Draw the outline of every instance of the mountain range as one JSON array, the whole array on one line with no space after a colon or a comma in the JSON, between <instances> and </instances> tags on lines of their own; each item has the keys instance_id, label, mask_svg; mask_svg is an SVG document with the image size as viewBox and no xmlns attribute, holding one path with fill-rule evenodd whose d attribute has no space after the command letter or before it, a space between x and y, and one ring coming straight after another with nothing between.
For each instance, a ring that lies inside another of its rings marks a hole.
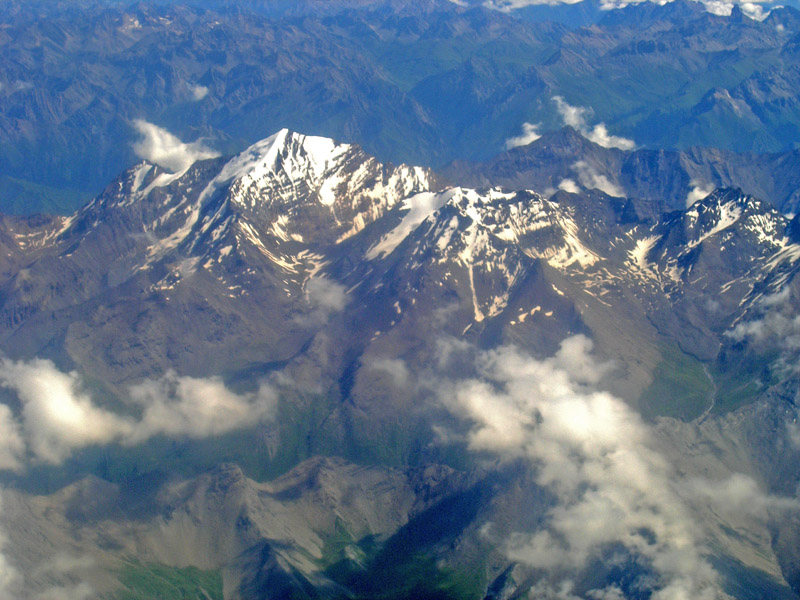
<instances>
[{"instance_id":1,"label":"mountain range","mask_svg":"<svg viewBox=\"0 0 800 600\"><path fill-rule=\"evenodd\" d=\"M555 22L517 18L531 7L510 13L440 0L360 2L136 4L27 3L10 0L1 7L0 61L0 190L4 212L70 214L136 159L137 124L142 120L230 155L284 127L357 143L382 160L441 167L455 160L490 160L530 126L540 133L557 131L566 124L641 148L672 150L706 147L749 153L793 152L798 131L797 10L777 7L759 22L734 9L730 16L711 15L703 4L681 0L661 6L644 3L599 13L596 24L578 28Z\"/></svg>"},{"instance_id":2,"label":"mountain range","mask_svg":"<svg viewBox=\"0 0 800 600\"><path fill-rule=\"evenodd\" d=\"M800 277L800 67L800 13L791 6L720 1L531 3L526 0L167 0L131 4L121 0L5 0L0 12L0 600L306 599L555 600L797 600L800 596Z\"/></svg>"},{"instance_id":3,"label":"mountain range","mask_svg":"<svg viewBox=\"0 0 800 600\"><path fill-rule=\"evenodd\" d=\"M545 134L528 144L510 149L485 162L457 161L440 170L441 177L471 187L499 186L509 189L535 189L552 193L561 188L572 190L598 188L613 196L630 198L640 214L653 218L670 211L682 209L719 187L741 189L747 194L764 200L785 214L797 214L799 205L797 174L800 170L800 154L796 151L771 154L738 153L722 149L697 147L682 151L639 149L625 150L605 147L589 139L571 127Z\"/></svg>"},{"instance_id":4,"label":"mountain range","mask_svg":"<svg viewBox=\"0 0 800 600\"><path fill-rule=\"evenodd\" d=\"M0 550L12 568L0 595L145 598L180 588L187 597L511 598L520 596L666 598L797 598L800 582L797 548L797 326L800 219L782 214L792 200L762 201L735 188L718 188L688 206L679 187L670 198L614 196L587 184L551 192L453 184L460 177L491 181L509 172L503 165L558 148L577 135L568 129L500 157L483 172L456 169L444 176L426 168L381 163L356 146L282 130L231 157L201 159L175 172L144 160L124 172L97 197L69 217L3 217L0 326L4 487ZM590 146L599 158L700 168L680 153L617 152Z\"/></svg>"}]
</instances>

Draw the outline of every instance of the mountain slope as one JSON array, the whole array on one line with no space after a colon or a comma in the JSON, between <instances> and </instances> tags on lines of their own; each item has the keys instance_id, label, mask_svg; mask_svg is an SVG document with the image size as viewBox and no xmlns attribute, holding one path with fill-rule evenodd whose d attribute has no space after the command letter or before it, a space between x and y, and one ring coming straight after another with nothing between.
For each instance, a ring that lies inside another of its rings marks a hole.
<instances>
[{"instance_id":1,"label":"mountain slope","mask_svg":"<svg viewBox=\"0 0 800 600\"><path fill-rule=\"evenodd\" d=\"M696 596L749 598L748 592L792 599L797 551L793 544L797 395L796 343L800 252L796 221L739 190L719 189L688 207L663 214L664 207L591 189L577 193L443 187L427 168L384 165L354 146L282 130L236 156L202 160L176 173L140 162L72 217L2 219L2 391L0 465L4 470L4 534L18 550L10 560L29 580L32 597L52 582L83 581L108 592L160 574L172 581L192 566L234 598L296 593L312 597L472 597L491 593L548 595L566 580L577 596L663 594L684 588ZM85 576L50 573L51 547L94 556ZM591 530L593 514L608 526Z\"/></svg>"}]
</instances>

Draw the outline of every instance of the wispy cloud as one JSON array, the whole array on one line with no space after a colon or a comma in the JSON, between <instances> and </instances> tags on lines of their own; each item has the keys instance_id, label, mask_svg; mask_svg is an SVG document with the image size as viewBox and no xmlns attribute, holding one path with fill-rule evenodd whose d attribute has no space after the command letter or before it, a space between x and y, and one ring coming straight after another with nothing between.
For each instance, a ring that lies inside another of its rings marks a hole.
<instances>
[{"instance_id":1,"label":"wispy cloud","mask_svg":"<svg viewBox=\"0 0 800 600\"><path fill-rule=\"evenodd\" d=\"M14 81L7 84L0 83L0 92L5 92L6 95L10 95L19 92L27 91L34 88L34 85L31 83L23 81Z\"/></svg>"},{"instance_id":2,"label":"wispy cloud","mask_svg":"<svg viewBox=\"0 0 800 600\"><path fill-rule=\"evenodd\" d=\"M340 312L344 309L348 301L347 291L344 286L324 276L314 276L305 283L306 300L311 309L309 313L299 318L300 323L316 326L326 323L333 314Z\"/></svg>"},{"instance_id":3,"label":"wispy cloud","mask_svg":"<svg viewBox=\"0 0 800 600\"><path fill-rule=\"evenodd\" d=\"M97 594L93 588L87 582L80 582L73 584L66 584L63 586L53 586L45 590L36 596L36 600L91 600L97 598Z\"/></svg>"},{"instance_id":4,"label":"wispy cloud","mask_svg":"<svg viewBox=\"0 0 800 600\"><path fill-rule=\"evenodd\" d=\"M578 161L571 166L576 173L579 181L582 186L589 189L598 189L611 196L620 197L624 197L625 193L623 189L609 180L607 176L599 173L595 168L585 161Z\"/></svg>"},{"instance_id":5,"label":"wispy cloud","mask_svg":"<svg viewBox=\"0 0 800 600\"><path fill-rule=\"evenodd\" d=\"M588 123L592 113L591 109L569 105L561 96L554 96L553 98L556 108L564 123L580 132L582 136L599 145L608 148L617 148L623 150L632 150L636 148L635 141L625 138L611 135L604 123L599 123L591 127Z\"/></svg>"},{"instance_id":6,"label":"wispy cloud","mask_svg":"<svg viewBox=\"0 0 800 600\"><path fill-rule=\"evenodd\" d=\"M403 360L383 357L383 358L366 357L363 367L374 372L383 372L390 376L394 384L399 387L407 387L412 380L410 371Z\"/></svg>"},{"instance_id":7,"label":"wispy cloud","mask_svg":"<svg viewBox=\"0 0 800 600\"><path fill-rule=\"evenodd\" d=\"M134 403L142 407L142 416L128 435L123 438L124 443L138 443L157 435L172 437L202 438L219 435L272 417L277 404L277 396L270 386L263 383L255 393L239 395L230 391L218 377L204 378L182 377L173 372L169 372L159 380L140 383L129 390Z\"/></svg>"},{"instance_id":8,"label":"wispy cloud","mask_svg":"<svg viewBox=\"0 0 800 600\"><path fill-rule=\"evenodd\" d=\"M106 443L129 434L132 428L132 422L95 406L89 396L84 390L77 374L60 372L50 361L37 359L29 362L20 362L4 360L0 364L0 384L15 391L22 404L22 427L27 447L39 460L50 463L60 463L75 448L96 444Z\"/></svg>"},{"instance_id":9,"label":"wispy cloud","mask_svg":"<svg viewBox=\"0 0 800 600\"><path fill-rule=\"evenodd\" d=\"M733 2L729 0L703 0L703 4L705 5L708 12L721 16L730 16L734 6L738 4L743 13L750 18L755 20L762 21L768 17L771 11L764 9L760 2L740 1Z\"/></svg>"},{"instance_id":10,"label":"wispy cloud","mask_svg":"<svg viewBox=\"0 0 800 600\"><path fill-rule=\"evenodd\" d=\"M525 122L522 127L522 131L521 135L507 139L505 143L505 148L508 149L527 145L539 139L541 136L538 132L538 124L533 124Z\"/></svg>"},{"instance_id":11,"label":"wispy cloud","mask_svg":"<svg viewBox=\"0 0 800 600\"><path fill-rule=\"evenodd\" d=\"M576 194L580 192L580 186L573 180L568 178L564 178L558 185L558 189L570 193Z\"/></svg>"},{"instance_id":12,"label":"wispy cloud","mask_svg":"<svg viewBox=\"0 0 800 600\"><path fill-rule=\"evenodd\" d=\"M740 342L745 341L759 347L766 344L773 345L782 351L778 364L781 368L791 371L800 372L800 360L798 356L800 349L800 316L796 312L795 308L797 301L792 299L792 288L787 285L778 292L762 297L754 307L755 311L754 318L742 321L724 335Z\"/></svg>"},{"instance_id":13,"label":"wispy cloud","mask_svg":"<svg viewBox=\"0 0 800 600\"><path fill-rule=\"evenodd\" d=\"M84 580L87 572L97 567L95 561L89 557L78 557L65 554L57 554L36 567L33 572L33 578L40 581L49 581L60 582L60 585L51 585L35 596L36 600L89 600L97 597L96 591Z\"/></svg>"},{"instance_id":14,"label":"wispy cloud","mask_svg":"<svg viewBox=\"0 0 800 600\"><path fill-rule=\"evenodd\" d=\"M485 7L503 12L511 12L528 6L545 5L570 4L575 4L583 0L486 0L483 4Z\"/></svg>"},{"instance_id":15,"label":"wispy cloud","mask_svg":"<svg viewBox=\"0 0 800 600\"><path fill-rule=\"evenodd\" d=\"M698 201L703 199L713 192L714 190L713 186L701 182L693 179L690 183L691 188L687 196L686 203L686 207L689 207Z\"/></svg>"},{"instance_id":16,"label":"wispy cloud","mask_svg":"<svg viewBox=\"0 0 800 600\"><path fill-rule=\"evenodd\" d=\"M308 300L312 307L328 312L337 312L343 310L347 302L347 294L344 286L326 277L313 277L307 282L305 287Z\"/></svg>"},{"instance_id":17,"label":"wispy cloud","mask_svg":"<svg viewBox=\"0 0 800 600\"><path fill-rule=\"evenodd\" d=\"M480 352L473 358L478 375L466 380L443 380L438 391L444 405L467 424L466 444L471 450L506 460L528 460L534 469L536 483L550 492L554 500L540 527L514 532L499 539L509 559L542 570L531 597L570 599L584 598L619 599L623 597L615 585L592 590L578 589L578 583L604 552L622 548L645 569L640 581L634 582L641 592L651 592L653 600L676 600L687 598L714 600L723 597L720 578L706 558L692 502L701 501L732 512L795 507L797 501L765 495L751 478L738 474L716 482L699 479L685 480L653 443L656 433L623 401L597 387L614 367L594 359L591 341L581 335L566 339L553 357L537 360L512 347Z\"/></svg>"},{"instance_id":18,"label":"wispy cloud","mask_svg":"<svg viewBox=\"0 0 800 600\"><path fill-rule=\"evenodd\" d=\"M193 85L190 89L192 96L194 101L199 101L206 97L209 92L209 88L205 86L199 85Z\"/></svg>"},{"instance_id":19,"label":"wispy cloud","mask_svg":"<svg viewBox=\"0 0 800 600\"><path fill-rule=\"evenodd\" d=\"M195 438L214 436L272 418L278 398L269 384L263 383L255 393L237 394L229 390L218 377L200 378L184 377L171 372L156 380L145 381L130 388L130 413L139 412L138 416L125 416L98 406L86 389L80 376L76 372L64 373L50 361L37 359L28 362L4 360L0 363L0 385L15 392L21 404L20 415L15 416L8 406L0 405L0 432L7 434L0 443L0 469L17 470L24 468L27 457L38 462L58 464L79 448L110 443L137 444L158 435Z\"/></svg>"},{"instance_id":20,"label":"wispy cloud","mask_svg":"<svg viewBox=\"0 0 800 600\"><path fill-rule=\"evenodd\" d=\"M143 120L139 119L134 121L134 127L142 138L133 144L133 150L139 157L170 170L176 173L186 171L195 161L218 157L220 153L208 147L201 140L186 144L165 129Z\"/></svg>"},{"instance_id":21,"label":"wispy cloud","mask_svg":"<svg viewBox=\"0 0 800 600\"><path fill-rule=\"evenodd\" d=\"M743 474L736 473L725 479L717 481L703 479L693 479L688 484L687 488L697 496L703 497L720 510L729 512L735 515L750 515L766 517L769 512L790 510L795 511L800 509L800 502L797 498L777 497L764 493L753 478Z\"/></svg>"},{"instance_id":22,"label":"wispy cloud","mask_svg":"<svg viewBox=\"0 0 800 600\"><path fill-rule=\"evenodd\" d=\"M729 16L734 5L738 3L744 14L751 18L758 20L763 20L768 16L770 11L763 8L762 3L767 3L766 0L762 2L719 0L701 0L708 12L722 16ZM575 4L583 0L485 0L482 6L503 12L512 12L529 6L544 5ZM634 4L641 4L647 0L602 0L600 6L601 10L616 10ZM649 0L658 5L666 4L672 0ZM456 4L465 5L462 1L450 0Z\"/></svg>"}]
</instances>

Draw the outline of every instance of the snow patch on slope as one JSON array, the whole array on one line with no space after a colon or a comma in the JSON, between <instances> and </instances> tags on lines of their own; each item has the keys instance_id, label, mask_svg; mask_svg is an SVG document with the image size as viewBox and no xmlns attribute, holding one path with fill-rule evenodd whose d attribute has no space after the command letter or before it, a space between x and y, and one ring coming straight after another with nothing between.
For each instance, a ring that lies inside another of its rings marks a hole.
<instances>
[{"instance_id":1,"label":"snow patch on slope","mask_svg":"<svg viewBox=\"0 0 800 600\"><path fill-rule=\"evenodd\" d=\"M649 269L650 264L646 257L660 238L659 236L651 236L637 240L635 247L628 254L632 263L636 266L643 270Z\"/></svg>"},{"instance_id":2,"label":"snow patch on slope","mask_svg":"<svg viewBox=\"0 0 800 600\"><path fill-rule=\"evenodd\" d=\"M740 218L742 214L742 208L734 202L728 202L719 207L720 214L716 224L711 229L699 236L697 240L693 240L688 243L689 248L695 247L705 240L735 224ZM696 219L698 214L696 210L691 210L687 212L687 217Z\"/></svg>"},{"instance_id":3,"label":"snow patch on slope","mask_svg":"<svg viewBox=\"0 0 800 600\"><path fill-rule=\"evenodd\" d=\"M405 199L401 209L408 211L399 225L382 237L380 241L373 246L367 251L366 256L370 261L380 256L385 257L396 249L399 244L425 220L455 195L460 192L462 188L454 188L441 193L423 192Z\"/></svg>"}]
</instances>

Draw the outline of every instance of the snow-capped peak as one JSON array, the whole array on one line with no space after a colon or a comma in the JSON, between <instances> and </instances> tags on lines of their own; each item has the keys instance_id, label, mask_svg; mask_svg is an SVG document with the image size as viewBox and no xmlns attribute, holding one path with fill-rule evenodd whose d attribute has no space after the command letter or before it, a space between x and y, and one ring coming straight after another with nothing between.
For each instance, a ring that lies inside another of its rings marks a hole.
<instances>
[{"instance_id":1,"label":"snow-capped peak","mask_svg":"<svg viewBox=\"0 0 800 600\"><path fill-rule=\"evenodd\" d=\"M353 146L338 143L329 138L302 135L283 129L275 134L253 145L229 162L223 169L219 176L228 179L237 179L243 188L253 186L266 179L282 175L293 181L306 180L319 186L325 174L337 168ZM323 204L333 204L334 197L330 190L324 190L318 197Z\"/></svg>"},{"instance_id":2,"label":"snow-capped peak","mask_svg":"<svg viewBox=\"0 0 800 600\"><path fill-rule=\"evenodd\" d=\"M299 134L284 128L271 136L252 145L226 163L220 172L209 185L209 192L223 184L233 181L237 181L237 187L243 191L255 191L277 179L291 183L304 182L312 189L316 189L321 203L329 205L336 199L328 184L330 173L340 167L354 147L348 144L342 144L328 138ZM250 196L251 205L254 198Z\"/></svg>"}]
</instances>

